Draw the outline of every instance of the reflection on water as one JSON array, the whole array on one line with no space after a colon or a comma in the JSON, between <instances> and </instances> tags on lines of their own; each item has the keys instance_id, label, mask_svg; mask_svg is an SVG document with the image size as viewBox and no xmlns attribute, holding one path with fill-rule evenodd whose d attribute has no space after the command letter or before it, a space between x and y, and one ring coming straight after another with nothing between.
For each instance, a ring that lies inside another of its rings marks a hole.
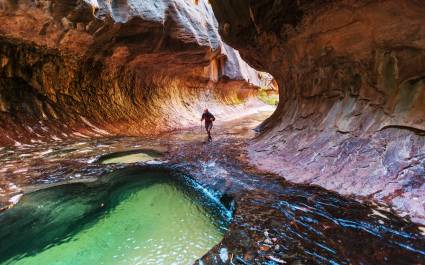
<instances>
[{"instance_id":1,"label":"reflection on water","mask_svg":"<svg viewBox=\"0 0 425 265\"><path fill-rule=\"evenodd\" d=\"M22 203L7 211L0 227L0 256L3 261L33 264L55 264L55 255L69 259L78 259L77 255L98 255L121 260L122 254L127 258L113 264L125 264L133 259L132 264L149 264L154 259L167 264L166 259L177 253L174 257L178 260L188 257L184 262L191 262L220 240L223 229L217 229L226 218L214 212L216 208L203 204L214 202L216 197L230 207L236 203L237 209L230 229L211 263L221 259L220 254L227 253L236 265L241 259L247 264L273 264L267 257L272 256L292 264L425 264L425 228L395 215L389 211L373 205L368 205L313 186L288 184L281 177L250 171L250 167L234 159L244 157L243 148L246 139L256 135L252 129L271 113L260 113L255 115L227 123L213 125L213 143L205 143L206 135L203 128L175 132L155 138L115 137L19 146L0 150L0 201L15 198L31 184L33 189L55 183L98 180L97 184L90 183L56 187L21 197ZM132 154L149 149L158 150L165 167L172 167L193 177L201 186L191 183L183 189L168 180L164 181L135 184L134 190L131 186L111 184L109 180L98 186L100 178L115 170L130 167L119 163L107 164L97 163L106 158ZM139 236L144 236L146 226L155 235L176 239L177 249L152 236L149 244L138 240ZM192 220L183 223L168 220L186 220L186 214L197 214ZM237 200L230 203L221 196L224 192ZM136 253L141 253L152 260L139 260ZM207 199L192 199L198 194L208 194ZM153 202L156 209L163 207L160 213L150 206L149 201ZM155 251L144 249L150 244L155 247ZM199 191L188 193L188 186ZM59 225L46 229L44 224ZM162 220L164 211L167 215L168 221ZM156 202L166 202L159 206Z\"/></svg>"},{"instance_id":2,"label":"reflection on water","mask_svg":"<svg viewBox=\"0 0 425 265\"><path fill-rule=\"evenodd\" d=\"M94 184L71 184L38 191L24 196L16 206L0 215L0 261L4 264L40 264L59 265L80 264L191 264L221 240L227 223L226 210L219 204L189 185L191 181L183 179L178 181L168 176L168 172L160 170L141 172L137 169L128 169L114 174L110 181L103 180Z\"/></svg>"}]
</instances>

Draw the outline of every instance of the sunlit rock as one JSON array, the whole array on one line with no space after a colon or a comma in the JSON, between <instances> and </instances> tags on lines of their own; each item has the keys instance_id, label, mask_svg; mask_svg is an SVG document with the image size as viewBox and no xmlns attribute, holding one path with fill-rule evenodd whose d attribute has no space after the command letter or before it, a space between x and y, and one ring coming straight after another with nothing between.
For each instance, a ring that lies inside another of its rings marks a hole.
<instances>
[{"instance_id":1,"label":"sunlit rock","mask_svg":"<svg viewBox=\"0 0 425 265\"><path fill-rule=\"evenodd\" d=\"M94 137L117 134L122 135L146 135L183 127L198 125L199 113L208 105L212 110L225 112L233 109L233 105L242 103L253 94L253 88L262 84L258 73L243 61L237 52L223 43L218 33L218 25L208 1L187 1L183 0L167 1L94 1L73 0L69 1L2 1L0 7L0 145L12 145L16 142L27 142L33 140L54 141L71 137Z\"/></svg>"}]
</instances>

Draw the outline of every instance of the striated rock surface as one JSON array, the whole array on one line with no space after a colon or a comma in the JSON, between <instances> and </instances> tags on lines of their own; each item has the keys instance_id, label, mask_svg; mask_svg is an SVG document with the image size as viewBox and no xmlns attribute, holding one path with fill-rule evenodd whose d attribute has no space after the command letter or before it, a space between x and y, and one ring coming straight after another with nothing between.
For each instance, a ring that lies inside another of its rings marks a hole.
<instances>
[{"instance_id":1,"label":"striated rock surface","mask_svg":"<svg viewBox=\"0 0 425 265\"><path fill-rule=\"evenodd\" d=\"M198 123L199 114L206 104L222 115L229 111L240 111L243 107L233 105L243 103L252 93L252 88L260 84L257 72L246 64L235 50L223 43L218 33L218 26L210 5L205 1L178 0L168 1L147 1L143 0L115 1L92 0L12 1L0 1L0 145L9 145L74 137L90 137L114 134L127 135L153 134Z\"/></svg>"},{"instance_id":2,"label":"striated rock surface","mask_svg":"<svg viewBox=\"0 0 425 265\"><path fill-rule=\"evenodd\" d=\"M227 43L239 50L242 56L252 65L272 74L278 80L280 93L280 104L275 114L262 125L263 134L254 141L249 149L252 162L261 168L275 172L294 182L316 184L343 194L368 198L393 206L400 214L411 216L414 221L425 223L425 29L425 2L416 0L360 1L347 0L309 1L266 0L262 1L236 0L211 0L212 5L220 23L220 32Z\"/></svg>"}]
</instances>

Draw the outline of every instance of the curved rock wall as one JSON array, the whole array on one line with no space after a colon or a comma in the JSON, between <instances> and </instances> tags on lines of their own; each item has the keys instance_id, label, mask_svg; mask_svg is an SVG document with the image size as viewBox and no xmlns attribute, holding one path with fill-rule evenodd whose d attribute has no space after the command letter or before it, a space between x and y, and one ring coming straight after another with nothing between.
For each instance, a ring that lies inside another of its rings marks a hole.
<instances>
[{"instance_id":1,"label":"curved rock wall","mask_svg":"<svg viewBox=\"0 0 425 265\"><path fill-rule=\"evenodd\" d=\"M206 105L223 112L234 109L231 105L240 104L252 94L252 89L260 83L257 72L246 64L237 52L222 42L217 30L218 26L210 5L203 1L176 0L172 1L102 1L84 0L60 1L37 1L0 1L0 125L0 145L6 145L73 137L88 137L113 134L128 135L152 134L198 123L199 114Z\"/></svg>"},{"instance_id":2,"label":"curved rock wall","mask_svg":"<svg viewBox=\"0 0 425 265\"><path fill-rule=\"evenodd\" d=\"M292 181L317 184L344 194L371 198L391 205L403 215L409 215L416 221L425 223L425 106L425 15L425 2L416 0L358 1L347 0L339 1L287 1L267 0L261 1L239 0L212 0L212 5L220 23L220 32L226 42L240 51L242 57L254 66L270 73L277 79L280 88L280 104L274 115L262 125L264 133L251 145L250 156L253 162L261 168L273 171Z\"/></svg>"}]
</instances>

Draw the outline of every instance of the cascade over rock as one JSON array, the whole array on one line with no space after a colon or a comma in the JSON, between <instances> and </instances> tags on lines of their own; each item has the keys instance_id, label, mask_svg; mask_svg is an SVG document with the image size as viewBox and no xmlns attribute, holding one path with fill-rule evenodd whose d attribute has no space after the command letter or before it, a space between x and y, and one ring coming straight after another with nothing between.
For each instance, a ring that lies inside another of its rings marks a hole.
<instances>
[{"instance_id":1,"label":"cascade over rock","mask_svg":"<svg viewBox=\"0 0 425 265\"><path fill-rule=\"evenodd\" d=\"M276 112L262 126L263 134L250 146L250 157L257 166L280 174L290 181L314 184L345 194L369 198L391 205L402 215L410 215L415 221L424 222L425 216L425 38L425 2L416 0L360 1L347 0L307 1L273 0L256 1L248 0L211 0L212 6L220 24L220 32L224 40L239 51L244 59L256 68L269 72L278 80L280 95L280 103Z\"/></svg>"},{"instance_id":2,"label":"cascade over rock","mask_svg":"<svg viewBox=\"0 0 425 265\"><path fill-rule=\"evenodd\" d=\"M257 72L245 63L234 49L223 43L218 33L218 26L210 5L205 1L174 0L148 1L133 0L123 1L68 0L36 1L23 0L15 1L0 1L0 145L9 145L73 137L89 137L115 134L124 135L144 135L196 124L205 102L218 113L241 110L242 106L231 106L245 100L260 83Z\"/></svg>"}]
</instances>

